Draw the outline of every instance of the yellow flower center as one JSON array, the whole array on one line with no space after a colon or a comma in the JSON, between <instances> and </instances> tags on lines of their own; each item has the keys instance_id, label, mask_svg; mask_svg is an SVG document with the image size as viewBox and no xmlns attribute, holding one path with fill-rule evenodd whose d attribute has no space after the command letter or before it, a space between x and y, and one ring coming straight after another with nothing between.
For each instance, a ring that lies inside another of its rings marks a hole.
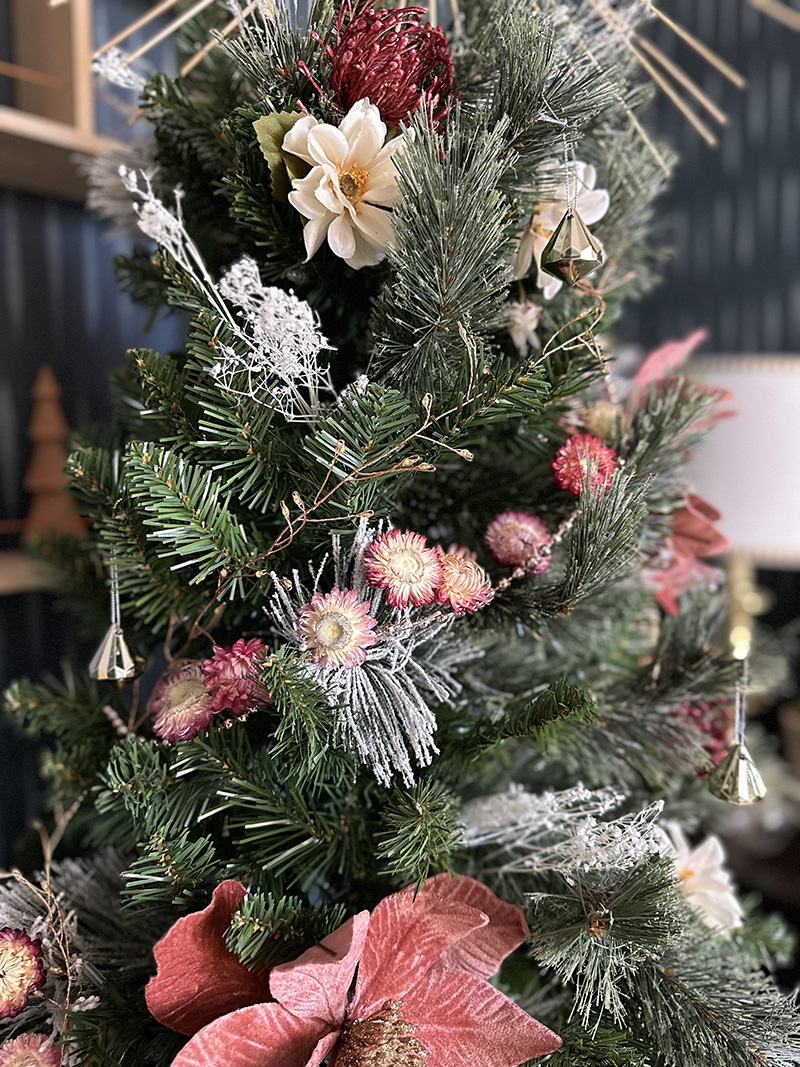
<instances>
[{"instance_id":1,"label":"yellow flower center","mask_svg":"<svg viewBox=\"0 0 800 1067\"><path fill-rule=\"evenodd\" d=\"M176 682L171 688L169 694L169 704L171 712L178 712L192 705L205 697L206 693L202 680L194 677Z\"/></svg>"},{"instance_id":2,"label":"yellow flower center","mask_svg":"<svg viewBox=\"0 0 800 1067\"><path fill-rule=\"evenodd\" d=\"M695 873L692 869L684 868L679 873L680 880L687 881L693 877Z\"/></svg>"},{"instance_id":3,"label":"yellow flower center","mask_svg":"<svg viewBox=\"0 0 800 1067\"><path fill-rule=\"evenodd\" d=\"M401 1019L402 1002L387 999L380 1009L364 1019L347 1020L342 1027L340 1037L332 1058L332 1067L426 1067L428 1053L424 1045L413 1036L418 1027Z\"/></svg>"},{"instance_id":4,"label":"yellow flower center","mask_svg":"<svg viewBox=\"0 0 800 1067\"><path fill-rule=\"evenodd\" d=\"M324 613L314 625L314 635L318 646L330 651L338 650L346 646L352 637L352 626L345 616L336 611L329 611Z\"/></svg>"},{"instance_id":5,"label":"yellow flower center","mask_svg":"<svg viewBox=\"0 0 800 1067\"><path fill-rule=\"evenodd\" d=\"M339 172L339 186L343 194L352 202L357 202L363 198L369 178L369 172L363 168L353 165L345 173Z\"/></svg>"},{"instance_id":6,"label":"yellow flower center","mask_svg":"<svg viewBox=\"0 0 800 1067\"><path fill-rule=\"evenodd\" d=\"M390 564L392 570L399 579L410 584L418 583L424 575L425 564L420 554L411 549L399 550L392 556Z\"/></svg>"},{"instance_id":7,"label":"yellow flower center","mask_svg":"<svg viewBox=\"0 0 800 1067\"><path fill-rule=\"evenodd\" d=\"M37 977L37 962L31 951L30 946L23 942L7 941L0 943L0 1004L8 1001L15 1002L22 992L28 990L32 981Z\"/></svg>"}]
</instances>

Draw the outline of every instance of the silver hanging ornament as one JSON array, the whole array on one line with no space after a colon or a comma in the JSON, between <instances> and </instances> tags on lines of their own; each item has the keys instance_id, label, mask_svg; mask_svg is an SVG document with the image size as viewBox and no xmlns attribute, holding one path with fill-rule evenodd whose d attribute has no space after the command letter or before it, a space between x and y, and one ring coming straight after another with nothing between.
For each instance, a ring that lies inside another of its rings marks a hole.
<instances>
[{"instance_id":1,"label":"silver hanging ornament","mask_svg":"<svg viewBox=\"0 0 800 1067\"><path fill-rule=\"evenodd\" d=\"M746 699L748 665L745 659L743 666L743 677L736 687L735 718L734 735L732 743L726 756L708 774L708 788L713 795L728 803L736 805L749 805L763 798L767 791L762 778L750 754L745 741Z\"/></svg>"},{"instance_id":2,"label":"silver hanging ornament","mask_svg":"<svg viewBox=\"0 0 800 1067\"><path fill-rule=\"evenodd\" d=\"M133 677L136 673L135 663L125 641L121 626L118 576L116 564L112 555L109 565L111 596L111 624L97 651L91 661L88 668L90 676L98 680L107 680L118 681Z\"/></svg>"},{"instance_id":3,"label":"silver hanging ornament","mask_svg":"<svg viewBox=\"0 0 800 1067\"><path fill-rule=\"evenodd\" d=\"M604 260L601 247L580 217L574 207L569 207L551 237L541 255L541 266L542 270L571 286L600 266Z\"/></svg>"}]
</instances>

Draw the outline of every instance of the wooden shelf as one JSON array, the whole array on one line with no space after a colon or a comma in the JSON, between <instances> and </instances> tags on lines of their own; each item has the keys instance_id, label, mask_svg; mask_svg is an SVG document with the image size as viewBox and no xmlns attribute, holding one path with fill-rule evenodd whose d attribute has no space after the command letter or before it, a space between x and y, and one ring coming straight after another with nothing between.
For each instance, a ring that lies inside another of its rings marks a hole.
<instances>
[{"instance_id":1,"label":"wooden shelf","mask_svg":"<svg viewBox=\"0 0 800 1067\"><path fill-rule=\"evenodd\" d=\"M21 551L9 550L11 551L0 551L0 596L13 595L37 590L56 589L58 582L58 572L48 564L32 558Z\"/></svg>"}]
</instances>

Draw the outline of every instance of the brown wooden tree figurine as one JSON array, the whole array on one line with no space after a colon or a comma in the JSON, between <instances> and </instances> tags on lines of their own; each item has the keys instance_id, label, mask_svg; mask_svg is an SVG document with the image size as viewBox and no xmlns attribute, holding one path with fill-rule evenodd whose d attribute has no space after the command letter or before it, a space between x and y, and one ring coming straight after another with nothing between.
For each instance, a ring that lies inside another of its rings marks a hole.
<instances>
[{"instance_id":1,"label":"brown wooden tree figurine","mask_svg":"<svg viewBox=\"0 0 800 1067\"><path fill-rule=\"evenodd\" d=\"M69 428L60 402L61 388L50 366L44 363L39 370L32 389L33 409L27 435L33 443L33 453L23 481L23 488L33 496L22 529L22 542L28 546L50 533L71 534L82 539L86 534L86 525L78 514L74 500L67 490L67 476L64 470L67 457L66 443L69 435Z\"/></svg>"}]
</instances>

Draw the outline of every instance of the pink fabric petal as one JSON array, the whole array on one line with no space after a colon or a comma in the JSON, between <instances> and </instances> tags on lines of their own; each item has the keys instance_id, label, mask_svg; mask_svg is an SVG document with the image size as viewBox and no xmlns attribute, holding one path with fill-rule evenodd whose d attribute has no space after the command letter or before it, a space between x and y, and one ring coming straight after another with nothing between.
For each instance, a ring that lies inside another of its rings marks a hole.
<instances>
[{"instance_id":1,"label":"pink fabric petal","mask_svg":"<svg viewBox=\"0 0 800 1067\"><path fill-rule=\"evenodd\" d=\"M413 885L384 899L373 909L359 967L354 1004L351 1013L363 1017L380 1007L386 999L403 1000L407 991L419 981L449 947L489 921L481 911L429 889L429 883L420 890L415 900Z\"/></svg>"},{"instance_id":2,"label":"pink fabric petal","mask_svg":"<svg viewBox=\"0 0 800 1067\"><path fill-rule=\"evenodd\" d=\"M420 1028L414 1035L428 1050L430 1067L511 1067L554 1051L561 1045L561 1038L526 1013L501 992L482 979L456 971L434 970L424 977L403 1001L402 1018Z\"/></svg>"},{"instance_id":3,"label":"pink fabric petal","mask_svg":"<svg viewBox=\"0 0 800 1067\"><path fill-rule=\"evenodd\" d=\"M684 558L688 557L709 556L724 552L729 546L728 540L714 527L713 521L720 519L720 513L700 497L690 494L684 507L675 511L672 520L672 543L676 555Z\"/></svg>"},{"instance_id":4,"label":"pink fabric petal","mask_svg":"<svg viewBox=\"0 0 800 1067\"><path fill-rule=\"evenodd\" d=\"M322 1019L336 1028L344 1020L348 993L357 964L361 956L370 923L369 911L363 911L348 920L319 944L306 951L294 961L274 968L269 979L272 995L297 1017Z\"/></svg>"},{"instance_id":5,"label":"pink fabric petal","mask_svg":"<svg viewBox=\"0 0 800 1067\"><path fill-rule=\"evenodd\" d=\"M211 902L204 910L179 919L153 948L159 972L148 982L145 992L148 1009L159 1022L181 1033L192 1035L213 1020L238 1008L271 1000L267 978L258 976L247 970L225 946L224 935L238 903L245 895L245 888L238 881L226 880L214 890Z\"/></svg>"},{"instance_id":6,"label":"pink fabric petal","mask_svg":"<svg viewBox=\"0 0 800 1067\"><path fill-rule=\"evenodd\" d=\"M242 1008L214 1021L196 1034L173 1060L171 1067L306 1067L326 1029L325 1025L317 1020L298 1019L279 1004L269 1003Z\"/></svg>"},{"instance_id":7,"label":"pink fabric petal","mask_svg":"<svg viewBox=\"0 0 800 1067\"><path fill-rule=\"evenodd\" d=\"M336 1031L321 1038L314 1050L305 1067L318 1067L320 1066L339 1038L339 1033Z\"/></svg>"},{"instance_id":8,"label":"pink fabric petal","mask_svg":"<svg viewBox=\"0 0 800 1067\"><path fill-rule=\"evenodd\" d=\"M652 382L658 381L667 377L678 367L683 363L694 350L707 336L707 331L699 328L680 341L670 341L656 349L647 356L634 378L634 387L640 390Z\"/></svg>"},{"instance_id":9,"label":"pink fabric petal","mask_svg":"<svg viewBox=\"0 0 800 1067\"><path fill-rule=\"evenodd\" d=\"M496 973L502 961L525 940L529 932L522 910L517 906L504 902L482 883L467 877L458 879L442 873L426 883L425 889L438 894L450 901L459 901L484 913L489 918L489 923L468 933L465 937L451 945L440 957L436 968L444 966L463 970L480 977L487 978Z\"/></svg>"}]
</instances>

